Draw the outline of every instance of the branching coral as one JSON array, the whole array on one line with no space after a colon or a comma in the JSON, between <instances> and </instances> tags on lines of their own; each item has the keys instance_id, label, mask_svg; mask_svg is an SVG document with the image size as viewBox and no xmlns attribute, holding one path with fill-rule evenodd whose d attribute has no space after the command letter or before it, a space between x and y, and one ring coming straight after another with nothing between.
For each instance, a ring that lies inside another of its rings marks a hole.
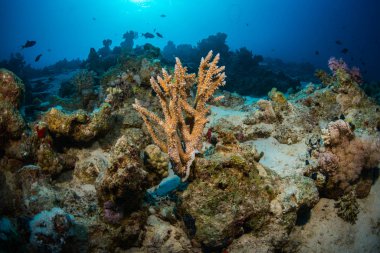
<instances>
[{"instance_id":1,"label":"branching coral","mask_svg":"<svg viewBox=\"0 0 380 253\"><path fill-rule=\"evenodd\" d=\"M168 153L176 173L184 177L182 181L186 181L189 176L190 171L190 167L195 157L196 152L200 149L202 135L205 125L208 121L207 116L210 110L206 104L212 97L217 88L225 84L225 80L224 66L221 67L217 66L220 57L218 53L212 60L212 51L210 51L206 57L202 59L199 68L197 89L195 99L190 96L192 86L194 85L195 74L187 74L187 69L183 67L179 59L177 58L174 72L174 76L169 74L164 68L162 71L162 77L158 76L157 79L151 78L150 82L159 99L164 117L164 121L155 114L142 106L137 99L133 106L141 115L154 142L160 147L162 151Z\"/></svg>"}]
</instances>

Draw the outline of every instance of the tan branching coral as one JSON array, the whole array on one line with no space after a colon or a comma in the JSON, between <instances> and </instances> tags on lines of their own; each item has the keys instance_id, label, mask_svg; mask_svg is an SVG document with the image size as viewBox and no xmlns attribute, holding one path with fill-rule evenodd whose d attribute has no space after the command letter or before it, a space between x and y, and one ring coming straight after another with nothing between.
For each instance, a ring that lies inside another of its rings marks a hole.
<instances>
[{"instance_id":1,"label":"tan branching coral","mask_svg":"<svg viewBox=\"0 0 380 253\"><path fill-rule=\"evenodd\" d=\"M183 181L186 181L190 172L190 167L195 157L195 153L200 150L202 134L206 123L208 122L207 116L210 110L206 103L212 99L217 100L221 97L213 98L212 96L218 87L225 84L225 80L224 66L217 66L219 59L219 53L212 59L212 51L210 51L206 57L201 59L197 80L197 90L194 98L191 97L191 89L194 84L195 74L188 74L186 68L182 66L180 60L176 57L176 63L173 75L170 75L164 68L162 71L162 76L150 79L151 85L159 99L164 119L162 119L152 112L143 107L137 100L133 106L141 115L154 142L160 147L162 151L168 153L171 161L174 166L174 171L183 177Z\"/></svg>"}]
</instances>

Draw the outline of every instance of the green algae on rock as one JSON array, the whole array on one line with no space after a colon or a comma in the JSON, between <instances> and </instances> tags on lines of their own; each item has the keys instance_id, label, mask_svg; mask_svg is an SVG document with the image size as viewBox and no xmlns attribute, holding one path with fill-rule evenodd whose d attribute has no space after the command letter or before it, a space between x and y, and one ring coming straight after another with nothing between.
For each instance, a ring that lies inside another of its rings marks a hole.
<instances>
[{"instance_id":1,"label":"green algae on rock","mask_svg":"<svg viewBox=\"0 0 380 253\"><path fill-rule=\"evenodd\" d=\"M58 137L65 137L71 140L79 142L87 142L93 140L97 136L106 132L110 127L112 123L111 108L109 104L103 103L100 108L95 110L90 114L87 113L82 110L79 110L72 113L65 113L57 108L52 108L45 114L43 118L46 123L48 128L51 133Z\"/></svg>"}]
</instances>

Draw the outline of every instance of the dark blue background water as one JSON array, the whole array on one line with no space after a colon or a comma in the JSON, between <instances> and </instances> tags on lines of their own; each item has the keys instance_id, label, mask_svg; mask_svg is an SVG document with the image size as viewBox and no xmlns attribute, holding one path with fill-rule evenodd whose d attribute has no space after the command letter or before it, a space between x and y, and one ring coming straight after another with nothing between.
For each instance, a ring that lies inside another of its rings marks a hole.
<instances>
[{"instance_id":1,"label":"dark blue background water","mask_svg":"<svg viewBox=\"0 0 380 253\"><path fill-rule=\"evenodd\" d=\"M101 48L103 39L108 38L113 40L113 47L121 42L123 33L130 30L141 32L159 31L164 37L151 39L139 38L137 44L149 42L162 48L170 40L177 44L182 43L194 44L204 38L217 32L224 32L228 34L227 43L233 49L245 46L254 52L269 57L275 57L290 61L308 61L319 67L325 67L330 56L342 57L351 65L358 65L363 71L367 71L366 78L380 80L380 72L378 67L380 56L380 1L376 0L248 0L100 0L67 0L63 1L43 0L2 0L0 11L1 34L0 39L0 59L8 58L10 53L21 52L28 63L35 67L42 67L62 59L86 58L90 47ZM36 46L21 51L21 46L27 40L37 40ZM34 59L40 53L44 54L40 61L35 64ZM347 55L340 52L343 48L349 48ZM343 45L336 45L336 40L342 41ZM159 17L163 13L167 17ZM319 56L314 52L319 50Z\"/></svg>"}]
</instances>

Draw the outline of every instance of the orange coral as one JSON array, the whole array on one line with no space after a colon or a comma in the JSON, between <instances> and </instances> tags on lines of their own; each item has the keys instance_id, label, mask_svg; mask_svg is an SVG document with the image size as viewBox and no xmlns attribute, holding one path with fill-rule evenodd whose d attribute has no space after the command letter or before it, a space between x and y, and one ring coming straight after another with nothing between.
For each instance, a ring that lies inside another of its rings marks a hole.
<instances>
[{"instance_id":1,"label":"orange coral","mask_svg":"<svg viewBox=\"0 0 380 253\"><path fill-rule=\"evenodd\" d=\"M212 51L210 51L206 57L202 59L199 67L197 91L195 98L191 98L189 94L194 81L195 74L187 74L187 70L176 57L176 62L174 76L168 74L166 70L162 69L162 77L158 76L157 79L151 78L150 82L159 99L164 118L162 119L152 112L143 107L137 100L133 106L141 115L154 142L160 147L163 152L167 152L174 165L174 171L178 174L184 176L183 181L187 180L190 172L190 167L195 157L195 153L199 150L204 127L207 122L207 115L210 109L206 104L212 97L217 88L225 83L225 79L224 66L218 68L219 53L212 60ZM158 133L163 133L166 139L160 139Z\"/></svg>"}]
</instances>

